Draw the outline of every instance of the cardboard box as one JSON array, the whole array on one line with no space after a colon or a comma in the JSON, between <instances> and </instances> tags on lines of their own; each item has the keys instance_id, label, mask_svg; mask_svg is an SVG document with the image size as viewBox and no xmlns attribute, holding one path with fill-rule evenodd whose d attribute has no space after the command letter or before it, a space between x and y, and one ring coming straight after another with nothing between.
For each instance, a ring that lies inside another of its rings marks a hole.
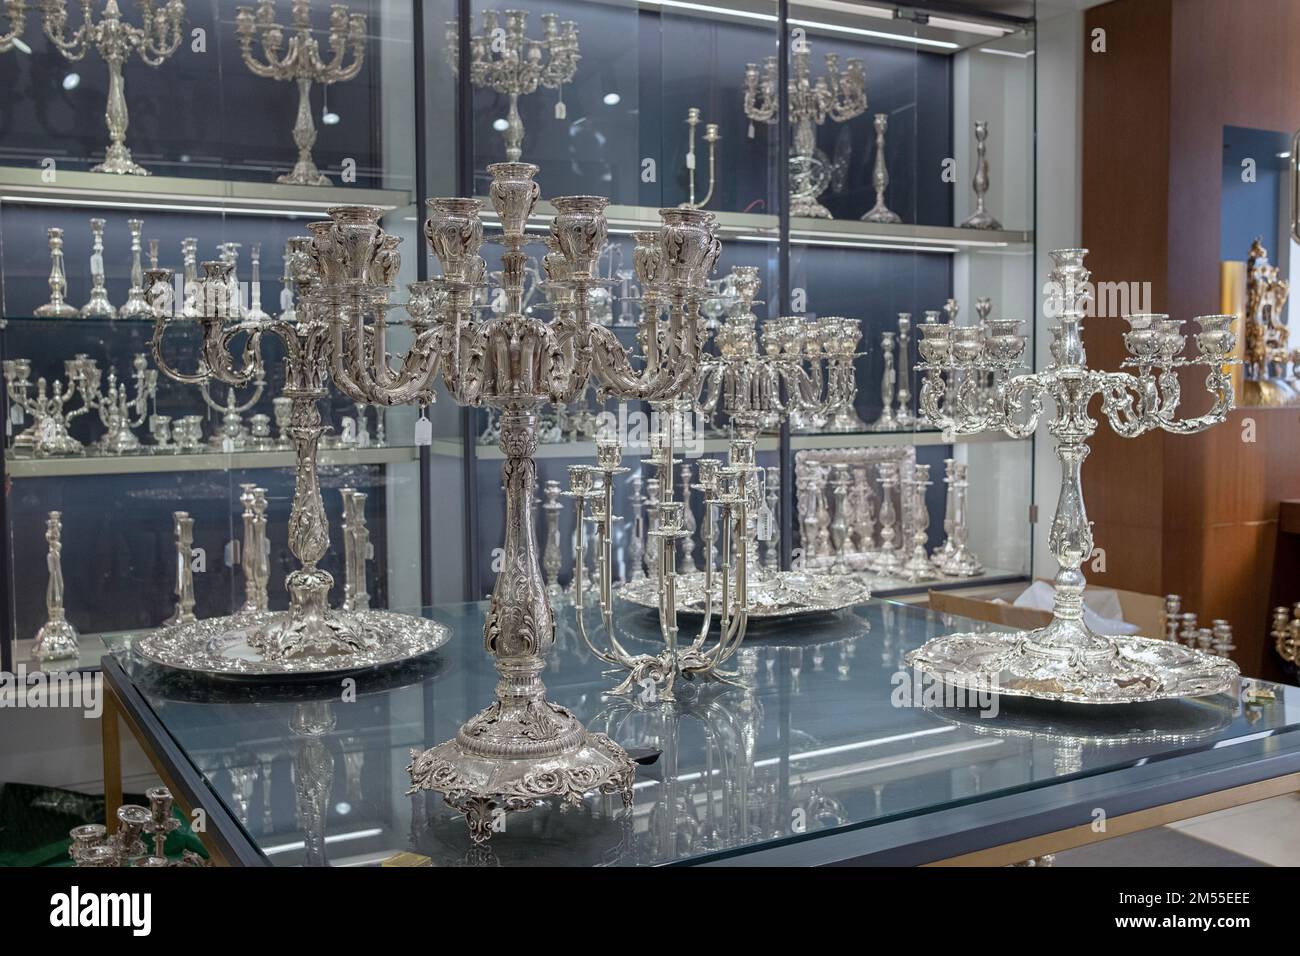
<instances>
[{"instance_id":1,"label":"cardboard box","mask_svg":"<svg viewBox=\"0 0 1300 956\"><path fill-rule=\"evenodd\" d=\"M1044 626L1051 620L1051 612L1014 606L1011 602L1027 588L1025 584L1012 584L993 593L984 591L980 597L967 596L949 591L929 590L929 607L935 611L1020 629L1031 629ZM1163 597L1122 590L1088 586L1084 593L1085 604L1089 604L1089 596L1103 591L1114 593L1118 598L1124 620L1138 626L1140 635L1155 638L1164 638L1164 601Z\"/></svg>"}]
</instances>

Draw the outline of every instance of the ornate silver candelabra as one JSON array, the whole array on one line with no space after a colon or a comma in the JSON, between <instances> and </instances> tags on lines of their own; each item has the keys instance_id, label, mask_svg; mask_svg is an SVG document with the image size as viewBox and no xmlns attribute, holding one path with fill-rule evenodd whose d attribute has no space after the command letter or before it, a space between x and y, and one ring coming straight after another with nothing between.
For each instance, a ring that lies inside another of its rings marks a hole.
<instances>
[{"instance_id":1,"label":"ornate silver candelabra","mask_svg":"<svg viewBox=\"0 0 1300 956\"><path fill-rule=\"evenodd\" d=\"M708 188L703 198L697 202L696 191L697 154L696 149L696 128L701 124L701 110L696 107L690 107L687 114L688 142L686 157L686 164L688 176L688 200L681 205L685 208L702 208L708 205L713 195L715 183L715 170L716 146L721 137L717 123L707 123L704 128L703 139L708 148Z\"/></svg>"},{"instance_id":2,"label":"ornate silver candelabra","mask_svg":"<svg viewBox=\"0 0 1300 956\"><path fill-rule=\"evenodd\" d=\"M790 215L832 219L830 212L816 200L831 180L831 163L816 146L816 128L828 119L841 123L862 114L868 108L863 61L851 57L842 73L835 53L825 55L825 75L812 80L809 61L809 44L805 41L793 50L788 88L789 115L793 130L790 163L791 184ZM779 120L779 92L778 65L775 57L767 57L761 78L757 64L746 65L744 104L745 113L750 120L772 124Z\"/></svg>"},{"instance_id":3,"label":"ornate silver candelabra","mask_svg":"<svg viewBox=\"0 0 1300 956\"><path fill-rule=\"evenodd\" d=\"M556 14L542 14L543 32L540 40L527 37L527 11L505 10L503 24L501 13L487 9L482 16L482 33L470 36L471 80L473 85L509 96L509 107L503 132L507 162L518 162L522 156L524 126L518 111L518 97L535 92L539 86L557 90L572 80L581 57L576 22L559 20ZM446 33L448 61L454 73L459 69L459 21L448 21ZM562 98L556 106L556 119L566 118Z\"/></svg>"},{"instance_id":4,"label":"ornate silver candelabra","mask_svg":"<svg viewBox=\"0 0 1300 956\"><path fill-rule=\"evenodd\" d=\"M282 57L280 53L286 31L275 21L275 0L260 0L255 11L248 7L238 7L236 19L236 30L244 63L256 76L297 83L298 107L293 132L298 158L292 171L277 178L280 183L313 186L331 186L331 180L319 171L311 156L317 134L310 101L312 83L328 85L349 80L357 76L364 61L366 37L365 17L361 14L350 14L345 4L331 4L329 23L329 56L325 58L311 30L311 0L293 0L291 11L292 32ZM263 59L259 60L253 50L254 38L260 38Z\"/></svg>"},{"instance_id":5,"label":"ornate silver candelabra","mask_svg":"<svg viewBox=\"0 0 1300 956\"><path fill-rule=\"evenodd\" d=\"M42 0L45 33L57 49L70 61L80 61L92 47L96 49L107 65L109 73L109 89L105 116L110 138L104 163L92 167L92 171L118 174L149 175L149 171L135 163L125 142L129 119L124 90L123 65L135 53L147 66L158 67L175 53L184 37L183 22L185 11L183 0L137 0L142 19L140 28L123 21L117 0L107 0L100 18L95 20L91 0L81 0L82 24L68 35L67 0Z\"/></svg>"},{"instance_id":6,"label":"ornate silver candelabra","mask_svg":"<svg viewBox=\"0 0 1300 956\"><path fill-rule=\"evenodd\" d=\"M65 412L65 407L77 394L79 362L85 357L79 355L75 359L65 361L66 386L57 379L48 388L45 377L37 378L34 389L31 380L31 360L23 358L4 360L3 367L7 393L11 407L20 409L34 419L32 425L14 437L13 448L40 457L83 454L85 449L81 442L71 436L69 430L71 422L89 410L85 404Z\"/></svg>"},{"instance_id":7,"label":"ornate silver candelabra","mask_svg":"<svg viewBox=\"0 0 1300 956\"><path fill-rule=\"evenodd\" d=\"M193 307L202 336L198 366L193 373L180 372L164 357L163 338L172 317L171 270L149 270L146 287L156 315L152 346L159 368L172 379L194 385L217 381L235 388L266 378L261 349L262 336L275 335L284 347L284 395L292 400L287 433L297 452L295 491L289 526L289 548L302 566L288 574L289 611L264 615L251 628L246 618L205 625L229 639L243 639L267 661L278 662L288 669L365 666L429 651L447 639L447 628L427 620L376 610L334 611L327 605L333 577L317 566L330 544L318 477L317 454L323 429L319 406L331 383L352 401L386 405L430 402L439 361L437 329L413 320L414 343L405 355L391 356L387 341L389 298L400 263L397 237L386 235L378 223L383 210L366 206L341 206L330 209L331 220L307 224L311 239L296 243L291 266L298 301L296 322L255 322L239 317L229 294L232 263L205 261ZM187 634L179 632L159 639L185 641Z\"/></svg>"},{"instance_id":8,"label":"ornate silver candelabra","mask_svg":"<svg viewBox=\"0 0 1300 956\"><path fill-rule=\"evenodd\" d=\"M1189 435L1223 421L1234 402L1231 380L1224 370L1235 342L1230 316L1198 316L1197 358L1182 358L1186 340L1179 321L1160 315L1128 315L1126 372L1104 372L1088 369L1080 325L1093 295L1082 249L1054 251L1046 303L1053 325L1052 361L1043 373L1012 375L1026 344L1015 320L989 320L979 326L958 327L932 320L921 325L922 412L951 435L1001 430L1014 439L1027 437L1036 430L1045 398L1051 398L1057 414L1049 424L1062 468L1061 490L1048 542L1059 564L1052 622L1038 630L995 634L962 633L936 638L907 656L910 664L947 682L1000 693L1086 703L1114 703L1214 694L1230 690L1240 673L1230 661L1156 639L1095 635L1082 619L1084 578L1079 566L1093 554L1093 538L1084 507L1080 472L1095 425L1087 406L1095 395L1112 429L1124 437L1136 437L1154 429ZM1176 418L1180 402L1179 369L1204 369L1213 406L1203 416ZM979 387L980 372L993 374L992 395Z\"/></svg>"},{"instance_id":9,"label":"ornate silver candelabra","mask_svg":"<svg viewBox=\"0 0 1300 956\"><path fill-rule=\"evenodd\" d=\"M78 633L71 623L67 621L64 604L64 582L62 566L62 535L61 512L52 510L48 515L45 537L48 545L47 562L48 575L46 596L47 620L37 632L32 654L39 660L76 657L78 653Z\"/></svg>"},{"instance_id":10,"label":"ornate silver candelabra","mask_svg":"<svg viewBox=\"0 0 1300 956\"><path fill-rule=\"evenodd\" d=\"M605 198L586 196L557 197L550 232L555 247L542 260L549 282L572 293L555 301L556 317L549 322L522 313L525 224L540 196L535 165L504 163L491 166L490 199L502 225L504 312L480 319L470 305L487 269L478 252L484 236L478 200L461 198L431 200L425 235L444 272L436 285L447 293L441 322L443 379L455 402L499 408L506 515L502 565L489 602L484 640L501 676L492 705L469 720L453 740L414 755L410 769L413 788L440 792L448 804L465 812L475 842L489 838L496 814L520 810L547 796L578 804L589 789L620 793L629 805L634 765L622 748L602 735L588 732L568 710L548 700L540 676L555 638L554 616L539 563L534 507L539 411L544 404L574 401L593 377L606 394L647 401L675 399L694 381L700 349L697 293L721 251L710 214L697 210L665 209L657 247L639 251L647 287L656 290L669 313L665 327L656 308L643 314L644 367L638 372L613 332L591 322L588 293L596 282L596 261L606 240Z\"/></svg>"}]
</instances>

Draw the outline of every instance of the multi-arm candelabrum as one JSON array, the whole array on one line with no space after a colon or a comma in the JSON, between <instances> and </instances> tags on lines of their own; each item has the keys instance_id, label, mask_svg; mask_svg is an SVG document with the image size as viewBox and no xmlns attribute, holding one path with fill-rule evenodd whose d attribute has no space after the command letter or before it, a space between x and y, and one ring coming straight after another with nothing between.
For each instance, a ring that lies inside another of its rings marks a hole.
<instances>
[{"instance_id":1,"label":"multi-arm candelabrum","mask_svg":"<svg viewBox=\"0 0 1300 956\"><path fill-rule=\"evenodd\" d=\"M518 162L522 156L524 125L518 111L518 97L535 92L539 86L557 90L572 80L581 57L576 22L560 21L555 13L542 14L543 31L541 40L527 37L527 11L505 10L504 23L496 10L485 10L482 17L482 32L470 37L471 83L508 96L509 104L503 135L507 162ZM459 69L459 21L448 21L446 32L448 61L454 73ZM556 119L566 118L562 98L556 105Z\"/></svg>"},{"instance_id":2,"label":"multi-arm candelabrum","mask_svg":"<svg viewBox=\"0 0 1300 956\"><path fill-rule=\"evenodd\" d=\"M18 40L26 24L27 0L5 0L3 10L9 21L8 28L0 33L0 53L7 52L22 42Z\"/></svg>"},{"instance_id":3,"label":"multi-arm candelabrum","mask_svg":"<svg viewBox=\"0 0 1300 956\"><path fill-rule=\"evenodd\" d=\"M317 450L324 432L318 403L326 397L330 383L352 401L386 406L430 402L438 366L437 331L426 322L412 321L413 345L404 355L391 355L387 338L389 298L399 268L398 237L387 235L378 223L383 210L367 206L342 206L329 209L330 220L307 224L309 236L293 243L291 270L297 294L296 322L238 319L238 307L229 294L233 265L228 262L205 262L191 310L202 334L196 371L180 372L164 357L164 334L173 318L172 271L148 270L147 291L156 321L151 345L160 370L178 382L200 385L215 381L237 388L265 378L261 339L273 335L282 342L284 357L284 396L291 399L288 435L297 453L295 491L289 526L289 547L301 566L286 577L291 607L285 613L270 612L250 626L247 619L229 620L231 632L240 631L264 660L283 662L322 659L341 665L391 658L395 646L417 654L445 640L445 627L426 620L374 610L335 611L328 606L333 577L317 565L329 549L329 536L317 471Z\"/></svg>"},{"instance_id":4,"label":"multi-arm candelabrum","mask_svg":"<svg viewBox=\"0 0 1300 956\"><path fill-rule=\"evenodd\" d=\"M312 186L331 186L331 180L319 171L312 158L312 149L317 137L310 97L313 82L326 86L356 78L364 62L366 38L366 22L363 14L350 14L345 4L331 4L329 21L329 56L325 58L311 28L311 0L293 0L291 11L292 33L281 56L285 30L275 21L275 0L261 0L255 9L238 7L236 19L236 28L244 63L256 76L297 83L298 108L293 131L294 142L298 149L298 157L292 172L277 177L279 183ZM263 58L259 60L253 49L254 38L260 38Z\"/></svg>"},{"instance_id":5,"label":"multi-arm candelabrum","mask_svg":"<svg viewBox=\"0 0 1300 956\"><path fill-rule=\"evenodd\" d=\"M149 171L134 162L125 141L128 124L128 113L124 90L123 66L132 54L137 54L146 65L158 67L177 51L185 34L183 27L185 8L183 0L136 0L143 20L140 27L124 22L117 0L107 0L101 15L95 20L91 0L81 0L82 23L73 33L68 33L67 0L42 0L45 32L54 46L70 61L80 61L92 47L96 49L107 65L109 73L109 89L105 116L110 138L104 163L92 167L92 171L118 174L149 175Z\"/></svg>"},{"instance_id":6,"label":"multi-arm candelabrum","mask_svg":"<svg viewBox=\"0 0 1300 956\"><path fill-rule=\"evenodd\" d=\"M1117 703L1222 693L1231 689L1240 673L1230 661L1156 639L1096 635L1083 620L1084 575L1079 568L1093 553L1092 529L1085 513L1080 473L1096 423L1087 410L1093 396L1101 397L1101 410L1115 433L1131 439L1157 429L1185 436L1222 422L1235 403L1231 381L1225 369L1235 342L1231 316L1198 316L1197 357L1183 358L1186 341L1180 320L1149 314L1127 316L1125 372L1102 372L1087 367L1081 325L1093 295L1082 249L1053 251L1046 304L1052 325L1051 363L1043 373L1012 375L1026 344L1016 320L987 320L979 325L958 327L932 319L921 325L922 413L947 433L961 436L999 429L1014 438L1026 438L1036 430L1045 398L1052 400L1057 414L1047 427L1054 439L1062 470L1060 494L1048 541L1058 564L1052 622L1035 631L992 634L956 634L934 639L908 656L912 665L945 681L985 691L1085 703ZM1201 416L1177 418L1181 398L1179 371L1203 369L1213 406ZM991 374L992 389L982 386Z\"/></svg>"},{"instance_id":7,"label":"multi-arm candelabrum","mask_svg":"<svg viewBox=\"0 0 1300 956\"><path fill-rule=\"evenodd\" d=\"M789 118L793 128L790 163L791 184L790 215L832 219L831 213L816 199L830 183L832 170L829 160L816 146L816 128L828 119L842 123L860 115L868 108L863 61L851 57L842 73L835 53L827 53L825 59L825 75L811 79L809 44L804 40L793 50L788 85ZM744 110L749 120L772 124L779 120L779 77L776 57L768 57L761 78L758 64L746 64Z\"/></svg>"},{"instance_id":8,"label":"multi-arm candelabrum","mask_svg":"<svg viewBox=\"0 0 1300 956\"><path fill-rule=\"evenodd\" d=\"M696 188L697 157L696 144L696 129L701 123L701 110L697 107L690 107L687 114L688 140L686 163L688 178L688 200L681 205L685 208L703 208L708 205L713 196L715 184L716 146L721 137L717 123L706 123L704 127L703 139L708 148L708 188L704 196L697 201Z\"/></svg>"},{"instance_id":9,"label":"multi-arm candelabrum","mask_svg":"<svg viewBox=\"0 0 1300 956\"><path fill-rule=\"evenodd\" d=\"M412 757L412 787L441 793L448 804L465 812L475 842L489 838L497 814L524 809L546 796L577 804L590 789L620 794L629 805L634 765L622 748L602 735L588 732L567 709L547 699L540 675L555 638L554 614L540 566L535 517L536 451L541 406L576 400L593 378L603 393L637 401L674 401L695 378L701 343L697 297L721 250L711 213L685 209L663 209L657 244L638 246L639 267L658 305L643 312L644 363L638 372L612 331L591 322L589 299L599 255L607 237L603 198L588 196L555 197L550 233L552 249L542 260L549 283L567 294L554 297L555 317L549 322L521 312L526 260L524 227L540 196L535 166L508 162L487 167L493 178L488 194L501 224L503 312L480 318L472 306L474 290L484 281L487 266L478 254L484 236L479 201L465 198L432 199L424 234L442 266L443 277L430 281L446 295L441 320L443 382L457 404L499 408L506 513L502 563L489 603L484 639L501 676L493 703L462 726L456 738Z\"/></svg>"}]
</instances>

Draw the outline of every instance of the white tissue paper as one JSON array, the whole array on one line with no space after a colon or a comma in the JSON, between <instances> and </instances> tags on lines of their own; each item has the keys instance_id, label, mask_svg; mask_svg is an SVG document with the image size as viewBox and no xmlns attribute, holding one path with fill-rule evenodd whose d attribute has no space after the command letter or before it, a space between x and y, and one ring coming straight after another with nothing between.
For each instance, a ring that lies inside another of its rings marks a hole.
<instances>
[{"instance_id":1,"label":"white tissue paper","mask_svg":"<svg viewBox=\"0 0 1300 956\"><path fill-rule=\"evenodd\" d=\"M1083 619L1087 627L1097 634L1124 635L1139 633L1139 626L1123 620L1122 611L1117 593L1113 590L1089 588L1085 593ZM1013 601L1014 606L1051 611L1054 603L1055 589L1049 582L1035 581Z\"/></svg>"}]
</instances>

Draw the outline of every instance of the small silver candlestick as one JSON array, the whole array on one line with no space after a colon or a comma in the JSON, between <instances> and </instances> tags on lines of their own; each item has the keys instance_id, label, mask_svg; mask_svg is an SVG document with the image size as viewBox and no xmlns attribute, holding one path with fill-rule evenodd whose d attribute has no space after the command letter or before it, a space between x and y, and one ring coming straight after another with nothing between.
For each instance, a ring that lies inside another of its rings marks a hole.
<instances>
[{"instance_id":1,"label":"small silver candlestick","mask_svg":"<svg viewBox=\"0 0 1300 956\"><path fill-rule=\"evenodd\" d=\"M985 204L990 182L987 155L988 122L983 120L974 121L974 132L977 155L975 175L973 181L973 188L976 198L976 210L959 225L964 228L995 230L1002 229L1001 223L987 211Z\"/></svg>"},{"instance_id":2,"label":"small silver candlestick","mask_svg":"<svg viewBox=\"0 0 1300 956\"><path fill-rule=\"evenodd\" d=\"M143 223L142 219L129 219L127 223L131 238L131 250L132 262L130 274L130 285L126 302L118 311L118 317L123 319L153 317L150 307L144 298L144 273L142 261L142 251L141 238Z\"/></svg>"},{"instance_id":3,"label":"small silver candlestick","mask_svg":"<svg viewBox=\"0 0 1300 956\"><path fill-rule=\"evenodd\" d=\"M876 198L874 207L861 217L861 221L873 223L900 223L902 218L887 207L884 197L889 184L889 178L885 157L885 136L888 125L888 114L877 112L874 116L875 142L875 156L872 180Z\"/></svg>"},{"instance_id":4,"label":"small silver candlestick","mask_svg":"<svg viewBox=\"0 0 1300 956\"><path fill-rule=\"evenodd\" d=\"M163 624L191 623L197 619L194 612L195 602L194 585L191 561L194 519L185 511L173 512L176 558L176 582L174 592L177 600L174 613Z\"/></svg>"},{"instance_id":5,"label":"small silver candlestick","mask_svg":"<svg viewBox=\"0 0 1300 956\"><path fill-rule=\"evenodd\" d=\"M245 317L249 322L262 323L271 321L271 317L262 309L262 294L260 278L260 262L261 242L251 243L250 250L251 269L249 307Z\"/></svg>"},{"instance_id":6,"label":"small silver candlestick","mask_svg":"<svg viewBox=\"0 0 1300 956\"><path fill-rule=\"evenodd\" d=\"M344 513L344 525L345 575L343 609L347 611L362 611L370 608L370 598L367 583L367 565L372 555L372 547L365 517L365 504L368 494L344 487L341 491Z\"/></svg>"},{"instance_id":7,"label":"small silver candlestick","mask_svg":"<svg viewBox=\"0 0 1300 956\"><path fill-rule=\"evenodd\" d=\"M46 597L47 619L37 633L32 654L39 660L69 658L78 656L78 632L66 618L64 603L64 581L62 568L61 511L50 511L47 520L46 540L48 545L47 562L48 577Z\"/></svg>"},{"instance_id":8,"label":"small silver candlestick","mask_svg":"<svg viewBox=\"0 0 1300 956\"><path fill-rule=\"evenodd\" d=\"M887 577L895 577L901 572L903 563L900 556L896 539L897 512L894 503L894 489L899 486L900 477L897 462L880 462L877 467L878 479L881 490L881 502L879 515L880 531L880 548L876 563L876 569L880 575Z\"/></svg>"},{"instance_id":9,"label":"small silver candlestick","mask_svg":"<svg viewBox=\"0 0 1300 956\"><path fill-rule=\"evenodd\" d=\"M952 576L972 577L983 573L983 566L969 547L968 464L956 462L950 488L952 507L952 529L951 534L952 548L939 566L941 573Z\"/></svg>"},{"instance_id":10,"label":"small silver candlestick","mask_svg":"<svg viewBox=\"0 0 1300 956\"><path fill-rule=\"evenodd\" d=\"M911 532L911 554L903 568L904 575L911 581L929 580L935 577L934 570L926 551L929 522L929 512L926 503L926 491L931 485L928 464L915 464L904 506L909 509Z\"/></svg>"},{"instance_id":11,"label":"small silver candlestick","mask_svg":"<svg viewBox=\"0 0 1300 956\"><path fill-rule=\"evenodd\" d=\"M266 532L266 490L250 483L241 484L240 502L243 506L242 518L244 535L241 556L241 569L244 581L245 600L240 610L245 613L252 613L268 610L269 559Z\"/></svg>"},{"instance_id":12,"label":"small silver candlestick","mask_svg":"<svg viewBox=\"0 0 1300 956\"><path fill-rule=\"evenodd\" d=\"M697 156L696 149L696 128L701 122L701 110L696 107L689 107L686 121L688 128L688 144L686 156L686 165L688 173L688 201L680 205L684 208L700 209L708 205L713 195L715 183L715 168L716 146L721 137L717 123L705 123L703 139L708 146L708 188L704 197L697 202L696 189Z\"/></svg>"},{"instance_id":13,"label":"small silver candlestick","mask_svg":"<svg viewBox=\"0 0 1300 956\"><path fill-rule=\"evenodd\" d=\"M51 226L47 231L51 262L51 269L48 281L51 295L49 302L35 309L34 316L44 318L69 318L78 316L78 310L66 302L67 286L63 247L63 229Z\"/></svg>"},{"instance_id":14,"label":"small silver candlestick","mask_svg":"<svg viewBox=\"0 0 1300 956\"><path fill-rule=\"evenodd\" d=\"M881 346L884 363L881 382L882 413L872 427L875 431L896 431L900 427L893 408L897 378L894 361L895 334L886 330L881 336Z\"/></svg>"},{"instance_id":15,"label":"small silver candlestick","mask_svg":"<svg viewBox=\"0 0 1300 956\"><path fill-rule=\"evenodd\" d=\"M545 542L542 560L542 569L544 573L548 592L553 600L563 592L558 579L562 568L562 558L559 525L559 515L563 508L560 498L562 493L560 483L555 480L547 480L544 489L544 502L541 507L545 521Z\"/></svg>"},{"instance_id":16,"label":"small silver candlestick","mask_svg":"<svg viewBox=\"0 0 1300 956\"><path fill-rule=\"evenodd\" d=\"M679 472L683 495L682 530L685 536L680 539L680 552L678 564L678 570L682 572L697 572L699 568L696 558L696 548L695 535L697 528L696 518L689 504L692 479L690 463L683 462L680 466Z\"/></svg>"},{"instance_id":17,"label":"small silver candlestick","mask_svg":"<svg viewBox=\"0 0 1300 956\"><path fill-rule=\"evenodd\" d=\"M79 311L80 318L114 318L118 312L108 299L106 287L103 256L104 248L104 229L107 222L101 218L91 218L89 222L92 235L92 253L90 259L90 269L92 284L90 299Z\"/></svg>"}]
</instances>

